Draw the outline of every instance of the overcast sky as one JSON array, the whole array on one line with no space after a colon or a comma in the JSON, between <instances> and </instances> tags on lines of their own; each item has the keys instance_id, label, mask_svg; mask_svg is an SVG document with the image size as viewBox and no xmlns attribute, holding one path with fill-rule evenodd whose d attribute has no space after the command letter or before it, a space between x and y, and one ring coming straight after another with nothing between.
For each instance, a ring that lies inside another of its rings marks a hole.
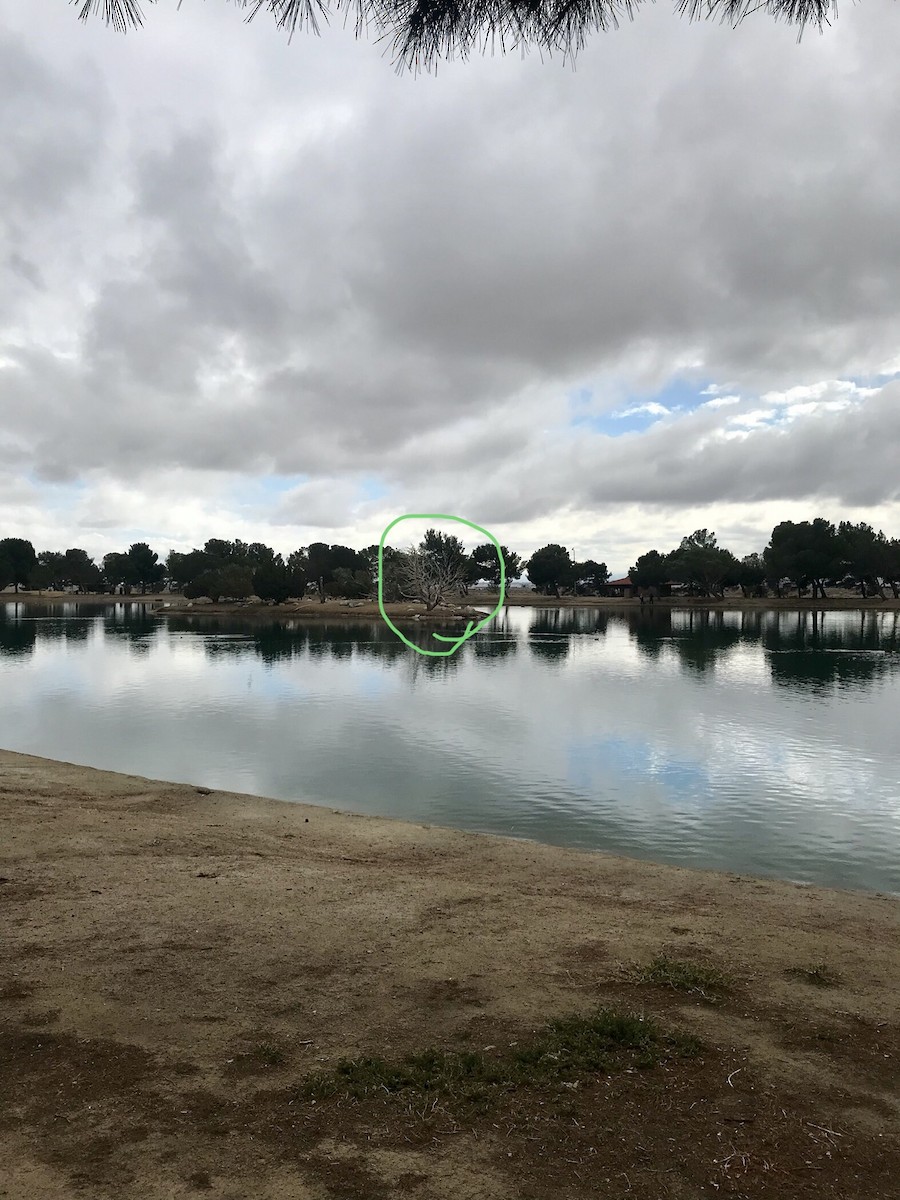
<instances>
[{"instance_id":1,"label":"overcast sky","mask_svg":"<svg viewBox=\"0 0 900 1200\"><path fill-rule=\"evenodd\" d=\"M778 519L852 518L900 535L900 162L897 152L897 7L880 0L845 8L831 30L803 36L759 13L737 29L679 19L664 0L615 32L594 35L575 67L516 54L444 65L433 75L397 74L381 46L340 27L288 40L263 13L250 26L225 0L160 0L141 30L120 36L97 19L82 24L65 0L0 0L0 515L0 535L29 536L38 549L82 546L96 556L147 539L162 555L218 537L262 540L285 552L315 540L367 546L402 512L447 512L478 523L524 554L553 539L622 573L647 548L667 549L701 525L740 555L763 546Z\"/></svg>"}]
</instances>

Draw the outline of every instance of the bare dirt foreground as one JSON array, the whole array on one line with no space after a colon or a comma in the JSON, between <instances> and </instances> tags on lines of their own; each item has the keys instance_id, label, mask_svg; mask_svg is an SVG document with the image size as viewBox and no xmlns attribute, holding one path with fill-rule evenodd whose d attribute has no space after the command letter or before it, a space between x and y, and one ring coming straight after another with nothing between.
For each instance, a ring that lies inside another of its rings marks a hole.
<instances>
[{"instance_id":1,"label":"bare dirt foreground","mask_svg":"<svg viewBox=\"0 0 900 1200\"><path fill-rule=\"evenodd\" d=\"M5 1200L55 1200L60 1197L173 1198L493 1200L520 1198L896 1197L900 1170L899 901L678 869L112 774L0 751L0 1196Z\"/></svg>"}]
</instances>

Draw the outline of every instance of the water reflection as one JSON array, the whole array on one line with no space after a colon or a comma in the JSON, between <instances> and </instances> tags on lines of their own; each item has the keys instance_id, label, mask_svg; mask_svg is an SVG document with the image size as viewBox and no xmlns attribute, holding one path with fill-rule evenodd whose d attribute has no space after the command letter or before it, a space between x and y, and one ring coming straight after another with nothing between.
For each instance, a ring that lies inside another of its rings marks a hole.
<instances>
[{"instance_id":1,"label":"water reflection","mask_svg":"<svg viewBox=\"0 0 900 1200\"><path fill-rule=\"evenodd\" d=\"M91 608L77 601L40 608L0 603L0 745L120 770L344 807L676 862L900 892L900 796L893 748L900 686L900 613L740 610L510 608L448 659L416 655L380 621L303 621L286 613L264 620L188 614L159 618L140 601ZM417 645L433 650L432 626L414 622L403 630Z\"/></svg>"},{"instance_id":2,"label":"water reflection","mask_svg":"<svg viewBox=\"0 0 900 1200\"><path fill-rule=\"evenodd\" d=\"M0 655L29 655L34 649L37 636L37 628L34 623L10 619L4 615L0 615Z\"/></svg>"}]
</instances>

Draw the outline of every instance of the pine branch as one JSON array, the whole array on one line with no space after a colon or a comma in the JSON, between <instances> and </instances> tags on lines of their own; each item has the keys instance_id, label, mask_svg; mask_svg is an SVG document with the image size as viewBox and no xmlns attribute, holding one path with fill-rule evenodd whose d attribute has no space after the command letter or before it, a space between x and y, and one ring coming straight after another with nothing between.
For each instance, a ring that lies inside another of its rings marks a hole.
<instances>
[{"instance_id":1,"label":"pine branch","mask_svg":"<svg viewBox=\"0 0 900 1200\"><path fill-rule=\"evenodd\" d=\"M546 52L574 56L591 33L616 28L623 16L631 20L644 0L231 0L246 12L249 22L265 9L291 37L299 27L318 33L320 20L327 22L331 13L354 14L357 37L369 29L391 41L398 61L413 69L434 67L440 59L468 56L472 51L535 47ZM692 20L717 17L735 26L757 11L798 26L801 34L809 24L821 29L837 11L837 0L676 0L676 11ZM72 0L82 21L97 13L120 32L143 25L144 17L139 0Z\"/></svg>"}]
</instances>

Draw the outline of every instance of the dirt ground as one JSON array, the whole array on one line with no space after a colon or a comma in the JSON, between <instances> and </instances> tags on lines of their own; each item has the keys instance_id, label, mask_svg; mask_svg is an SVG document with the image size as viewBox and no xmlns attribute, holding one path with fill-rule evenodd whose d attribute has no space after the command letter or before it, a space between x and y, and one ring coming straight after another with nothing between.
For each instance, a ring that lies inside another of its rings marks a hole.
<instances>
[{"instance_id":1,"label":"dirt ground","mask_svg":"<svg viewBox=\"0 0 900 1200\"><path fill-rule=\"evenodd\" d=\"M164 1200L205 1195L230 1200L535 1200L589 1197L688 1200L717 1196L879 1200L896 1197L900 1170L900 900L687 870L129 777L0 751L0 1196L5 1200ZM600 1007L641 1015L701 1039L698 1051L644 1067L627 1058L563 1082L516 1086L480 1110L459 1109L452 1096L383 1090L358 1098L340 1091L315 1101L298 1085L311 1072L330 1070L342 1057L395 1059L433 1047L497 1055L526 1044L551 1019ZM723 973L723 989L680 990L641 974L658 957Z\"/></svg>"}]
</instances>

